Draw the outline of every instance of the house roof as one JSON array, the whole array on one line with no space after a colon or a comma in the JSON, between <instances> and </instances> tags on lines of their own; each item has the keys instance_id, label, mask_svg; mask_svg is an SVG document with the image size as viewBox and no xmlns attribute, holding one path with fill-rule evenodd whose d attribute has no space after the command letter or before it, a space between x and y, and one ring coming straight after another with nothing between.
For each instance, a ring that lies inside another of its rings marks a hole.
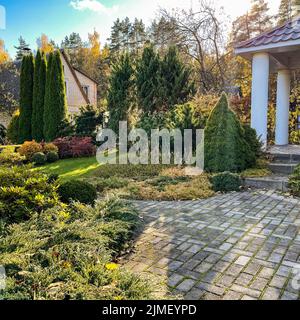
<instances>
[{"instance_id":1,"label":"house roof","mask_svg":"<svg viewBox=\"0 0 300 320\"><path fill-rule=\"evenodd\" d=\"M64 50L60 50L60 51L66 62L72 74L79 89L87 104L90 104L90 101L88 97L83 89L75 71L75 70L71 64Z\"/></svg>"},{"instance_id":2,"label":"house roof","mask_svg":"<svg viewBox=\"0 0 300 320\"><path fill-rule=\"evenodd\" d=\"M98 85L99 83L91 77L86 73L79 69L73 66L74 71L75 70L84 76L92 81L96 84Z\"/></svg>"},{"instance_id":3,"label":"house roof","mask_svg":"<svg viewBox=\"0 0 300 320\"><path fill-rule=\"evenodd\" d=\"M282 45L292 45L296 43L300 42L300 16L298 16L280 26L274 28L265 32L254 38L238 43L235 47L236 51L242 50L246 52L248 48L249 50L255 48L266 46L266 47Z\"/></svg>"}]
</instances>

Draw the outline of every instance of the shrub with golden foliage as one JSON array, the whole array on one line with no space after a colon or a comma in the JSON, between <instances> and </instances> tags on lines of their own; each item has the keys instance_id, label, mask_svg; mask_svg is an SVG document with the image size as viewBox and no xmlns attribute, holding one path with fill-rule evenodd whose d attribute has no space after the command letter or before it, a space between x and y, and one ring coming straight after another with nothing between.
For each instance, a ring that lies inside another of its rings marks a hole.
<instances>
[{"instance_id":1,"label":"shrub with golden foliage","mask_svg":"<svg viewBox=\"0 0 300 320\"><path fill-rule=\"evenodd\" d=\"M19 154L26 157L27 160L31 161L32 158L34 154L41 152L43 152L43 149L41 145L35 141L26 141L18 150Z\"/></svg>"}]
</instances>

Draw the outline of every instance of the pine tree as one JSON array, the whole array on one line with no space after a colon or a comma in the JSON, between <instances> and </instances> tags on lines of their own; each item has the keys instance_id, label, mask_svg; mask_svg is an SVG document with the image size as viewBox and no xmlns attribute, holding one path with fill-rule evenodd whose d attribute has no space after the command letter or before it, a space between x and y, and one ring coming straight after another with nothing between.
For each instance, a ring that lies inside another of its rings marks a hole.
<instances>
[{"instance_id":1,"label":"pine tree","mask_svg":"<svg viewBox=\"0 0 300 320\"><path fill-rule=\"evenodd\" d=\"M137 66L136 79L137 94L138 102L138 106L146 113L152 113L159 110L161 106L159 73L160 75L160 59L158 55L155 51L153 45L150 45L145 48L142 56Z\"/></svg>"},{"instance_id":2,"label":"pine tree","mask_svg":"<svg viewBox=\"0 0 300 320\"><path fill-rule=\"evenodd\" d=\"M255 162L255 156L249 145L245 139L245 133L235 113L229 108L227 96L223 93L221 98L211 114L206 126L205 131L205 169L210 172L223 172L228 171L235 172L239 172L245 169Z\"/></svg>"},{"instance_id":3,"label":"pine tree","mask_svg":"<svg viewBox=\"0 0 300 320\"><path fill-rule=\"evenodd\" d=\"M291 0L281 0L281 1L278 14L277 17L277 21L279 25L283 24L289 20L291 16Z\"/></svg>"},{"instance_id":4,"label":"pine tree","mask_svg":"<svg viewBox=\"0 0 300 320\"><path fill-rule=\"evenodd\" d=\"M108 106L110 114L109 127L116 132L118 132L119 126L119 121L127 121L129 113L132 108L133 104L133 92L134 82L133 78L134 72L132 65L131 60L128 53L122 55L113 66L110 81L110 87L108 95Z\"/></svg>"},{"instance_id":5,"label":"pine tree","mask_svg":"<svg viewBox=\"0 0 300 320\"><path fill-rule=\"evenodd\" d=\"M269 14L269 10L268 3L264 0L252 0L252 7L250 13L251 28L255 35L260 34L264 32L272 26L272 18Z\"/></svg>"},{"instance_id":6,"label":"pine tree","mask_svg":"<svg viewBox=\"0 0 300 320\"><path fill-rule=\"evenodd\" d=\"M45 93L46 71L46 59L44 55L38 50L35 61L34 83L33 90L33 99L32 122L32 137L35 141L40 142L44 139L43 130L43 126L44 104Z\"/></svg>"},{"instance_id":7,"label":"pine tree","mask_svg":"<svg viewBox=\"0 0 300 320\"><path fill-rule=\"evenodd\" d=\"M238 43L247 40L260 34L264 32L268 29L272 27L272 18L269 14L269 8L267 2L264 0L252 0L252 6L250 11L243 15L239 17L233 22L231 36L231 43Z\"/></svg>"},{"instance_id":8,"label":"pine tree","mask_svg":"<svg viewBox=\"0 0 300 320\"><path fill-rule=\"evenodd\" d=\"M17 51L16 56L16 60L18 61L22 61L23 57L28 53L29 46L26 42L22 36L20 36L19 40L18 38L19 44L18 46L15 46L15 48Z\"/></svg>"},{"instance_id":9,"label":"pine tree","mask_svg":"<svg viewBox=\"0 0 300 320\"><path fill-rule=\"evenodd\" d=\"M178 50L174 47L170 47L161 65L161 70L160 81L161 85L160 94L162 97L164 106L167 110L172 109L175 105L185 103L194 92L194 83L191 82L190 79L191 72L189 68L185 66L179 57Z\"/></svg>"},{"instance_id":10,"label":"pine tree","mask_svg":"<svg viewBox=\"0 0 300 320\"><path fill-rule=\"evenodd\" d=\"M32 54L23 57L21 70L20 81L20 108L19 131L19 143L23 143L26 141L32 140L31 128L32 112L33 87L34 62L34 59Z\"/></svg>"},{"instance_id":11,"label":"pine tree","mask_svg":"<svg viewBox=\"0 0 300 320\"><path fill-rule=\"evenodd\" d=\"M64 75L60 53L59 51L55 51L49 58L49 63L47 75L46 86L45 100L44 109L44 137L47 142L54 140L57 136L59 128L62 122L66 119L67 115L67 108L65 86Z\"/></svg>"}]
</instances>

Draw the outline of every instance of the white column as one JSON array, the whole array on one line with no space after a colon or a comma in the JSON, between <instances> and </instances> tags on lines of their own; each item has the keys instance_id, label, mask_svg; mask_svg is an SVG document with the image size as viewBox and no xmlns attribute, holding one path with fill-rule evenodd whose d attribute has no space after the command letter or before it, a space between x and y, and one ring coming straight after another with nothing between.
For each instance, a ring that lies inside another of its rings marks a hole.
<instances>
[{"instance_id":1,"label":"white column","mask_svg":"<svg viewBox=\"0 0 300 320\"><path fill-rule=\"evenodd\" d=\"M290 94L291 84L290 86L291 79L290 70L278 70L277 89L277 103L276 118L276 122L275 141L276 145L287 145L289 142L289 112Z\"/></svg>"},{"instance_id":2,"label":"white column","mask_svg":"<svg viewBox=\"0 0 300 320\"><path fill-rule=\"evenodd\" d=\"M268 102L269 80L269 53L258 53L253 56L252 69L252 90L251 113L251 125L256 131L258 136L262 142L265 148L267 145L267 130L268 108Z\"/></svg>"}]
</instances>

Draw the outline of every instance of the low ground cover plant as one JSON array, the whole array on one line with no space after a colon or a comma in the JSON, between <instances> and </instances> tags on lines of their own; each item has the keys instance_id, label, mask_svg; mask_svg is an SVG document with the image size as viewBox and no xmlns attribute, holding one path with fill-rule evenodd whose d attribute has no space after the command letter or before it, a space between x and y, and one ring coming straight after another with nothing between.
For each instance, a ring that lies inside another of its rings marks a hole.
<instances>
[{"instance_id":1,"label":"low ground cover plant","mask_svg":"<svg viewBox=\"0 0 300 320\"><path fill-rule=\"evenodd\" d=\"M0 166L0 219L9 223L16 223L28 220L35 212L39 213L54 206L59 202L59 198L57 192L58 185L55 183L49 183L47 175L36 171L31 170L33 166L27 165L15 166L11 167L5 166Z\"/></svg>"},{"instance_id":2,"label":"low ground cover plant","mask_svg":"<svg viewBox=\"0 0 300 320\"><path fill-rule=\"evenodd\" d=\"M241 179L239 175L228 172L222 172L224 173L219 173L212 176L211 179L212 184L214 192L224 192L239 191L242 184L242 183Z\"/></svg>"},{"instance_id":3,"label":"low ground cover plant","mask_svg":"<svg viewBox=\"0 0 300 320\"><path fill-rule=\"evenodd\" d=\"M64 300L111 299L115 300L146 299L155 298L155 289L152 284L136 275L124 270L116 263L116 259L129 245L135 230L139 223L138 211L126 203L115 198L106 201L100 202L94 208L77 203L67 206L58 205L39 214L34 214L29 221L9 226L5 236L0 236L0 247L1 263L5 266L7 274L7 288L1 295L2 299L42 300L46 299L55 300Z\"/></svg>"}]
</instances>

